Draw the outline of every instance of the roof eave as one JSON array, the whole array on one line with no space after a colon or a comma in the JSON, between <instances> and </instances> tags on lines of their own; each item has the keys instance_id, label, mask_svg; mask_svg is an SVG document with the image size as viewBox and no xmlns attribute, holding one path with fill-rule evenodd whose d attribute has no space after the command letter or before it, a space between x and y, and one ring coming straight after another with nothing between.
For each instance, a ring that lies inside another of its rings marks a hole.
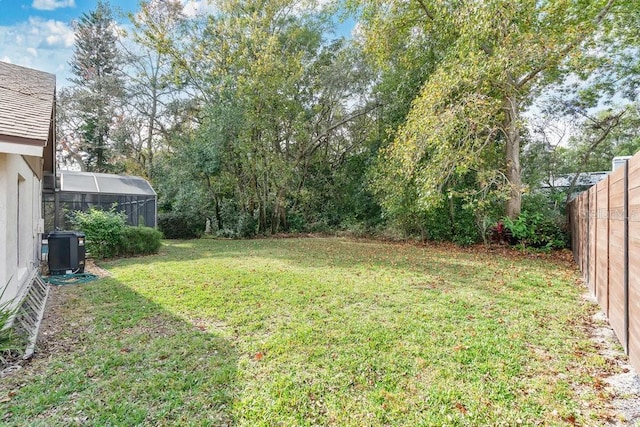
<instances>
[{"instance_id":1,"label":"roof eave","mask_svg":"<svg viewBox=\"0 0 640 427\"><path fill-rule=\"evenodd\" d=\"M41 157L43 156L43 151L47 141L33 139L21 138L5 135L0 135L0 152L3 153Z\"/></svg>"}]
</instances>

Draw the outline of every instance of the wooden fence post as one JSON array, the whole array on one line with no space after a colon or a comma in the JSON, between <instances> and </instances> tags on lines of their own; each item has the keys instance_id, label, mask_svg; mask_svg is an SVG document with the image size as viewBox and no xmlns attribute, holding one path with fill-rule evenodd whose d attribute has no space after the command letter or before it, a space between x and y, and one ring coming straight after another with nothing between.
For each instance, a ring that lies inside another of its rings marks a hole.
<instances>
[{"instance_id":1,"label":"wooden fence post","mask_svg":"<svg viewBox=\"0 0 640 427\"><path fill-rule=\"evenodd\" d=\"M623 277L624 293L624 316L625 352L629 356L629 337L630 339L629 326L629 211L628 207L629 203L629 194L628 163L628 159L624 163L624 206L623 210L624 222L624 273Z\"/></svg>"},{"instance_id":2,"label":"wooden fence post","mask_svg":"<svg viewBox=\"0 0 640 427\"><path fill-rule=\"evenodd\" d=\"M587 287L590 288L591 284L589 283L590 277L590 268L591 270L590 261L590 243L591 245L590 238L590 218L591 214L590 209L590 198L589 191L582 194L586 194L586 226L585 230L586 238L586 261L585 266L586 266L585 270L586 274L583 272L586 278Z\"/></svg>"},{"instance_id":3,"label":"wooden fence post","mask_svg":"<svg viewBox=\"0 0 640 427\"><path fill-rule=\"evenodd\" d=\"M594 292L594 296L599 302L599 295L597 283L598 263L597 264L598 257L597 255L599 247L598 246L598 215L599 217L598 209L597 184L592 187L594 194L595 209L594 214L595 214L594 219L594 261L593 265L594 267L593 286Z\"/></svg>"},{"instance_id":4,"label":"wooden fence post","mask_svg":"<svg viewBox=\"0 0 640 427\"><path fill-rule=\"evenodd\" d=\"M607 217L606 224L606 233L607 241L606 245L607 249L606 270L606 301L607 307L606 314L608 319L610 319L610 282L611 272L610 268L611 238L611 214L610 210L611 200L611 180L610 175L606 178L607 186L607 198L606 196L607 204L607 208L606 213Z\"/></svg>"}]
</instances>

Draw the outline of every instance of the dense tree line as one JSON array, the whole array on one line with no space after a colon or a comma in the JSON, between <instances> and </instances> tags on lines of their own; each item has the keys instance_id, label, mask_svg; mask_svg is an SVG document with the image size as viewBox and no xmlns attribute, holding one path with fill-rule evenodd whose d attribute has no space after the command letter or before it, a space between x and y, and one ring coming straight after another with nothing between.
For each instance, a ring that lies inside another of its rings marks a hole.
<instances>
[{"instance_id":1,"label":"dense tree line","mask_svg":"<svg viewBox=\"0 0 640 427\"><path fill-rule=\"evenodd\" d=\"M187 16L179 0L141 2L139 11L130 15L129 32L116 24L109 6L102 2L77 22L72 86L60 93L59 124L60 160L90 171L135 173L149 178L158 191L166 228L179 223L182 234L200 233L208 220L217 235L231 236L345 229L364 233L391 232L405 236L470 243L486 238L489 228L503 217L512 222L545 211L545 217L560 218L559 196L539 191L544 182L559 174L605 168L613 155L634 154L640 141L637 98L640 72L637 32L640 16L632 0L458 1L443 0L327 2L279 0L253 1L217 0L209 13ZM351 36L335 36L338 20L350 17L358 22ZM561 138L551 132L562 120L573 124L563 128L571 137Z\"/></svg>"}]
</instances>

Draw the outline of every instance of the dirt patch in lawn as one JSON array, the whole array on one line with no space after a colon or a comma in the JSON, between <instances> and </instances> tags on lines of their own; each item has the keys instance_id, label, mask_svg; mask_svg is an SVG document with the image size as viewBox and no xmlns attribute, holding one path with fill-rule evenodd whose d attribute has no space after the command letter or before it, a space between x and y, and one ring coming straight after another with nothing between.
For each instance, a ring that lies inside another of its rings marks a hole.
<instances>
[{"instance_id":1,"label":"dirt patch in lawn","mask_svg":"<svg viewBox=\"0 0 640 427\"><path fill-rule=\"evenodd\" d=\"M94 260L92 259L87 259L85 262L85 272L87 272L95 275L99 277L100 278L107 277L111 276L111 273L107 270L95 264Z\"/></svg>"},{"instance_id":2,"label":"dirt patch in lawn","mask_svg":"<svg viewBox=\"0 0 640 427\"><path fill-rule=\"evenodd\" d=\"M82 335L80 328L90 328L92 319L88 312L85 316L79 317L74 314L73 319L78 319L72 324L68 324L66 313L70 308L65 306L69 299L74 297L75 292L72 286L58 286L50 285L49 295L38 337L36 356L28 360L24 360L20 351L5 355L4 362L0 361L0 379L8 377L30 365L38 365L46 357L69 352L76 350L79 344L78 336ZM110 276L108 271L96 265L92 259L86 259L85 272L93 274L100 278ZM37 372L38 367L30 366L28 371ZM72 308L77 311L80 307ZM2 389L2 384L0 384L0 392Z\"/></svg>"},{"instance_id":3,"label":"dirt patch in lawn","mask_svg":"<svg viewBox=\"0 0 640 427\"><path fill-rule=\"evenodd\" d=\"M78 328L86 328L91 322L87 317L82 326L76 322L71 326L65 319L65 301L72 296L74 291L72 286L51 286L47 306L40 330L37 343L37 351L33 357L26 360L22 358L22 354L15 353L8 359L0 371L0 403L9 402L19 391L23 387L29 383L31 379L45 371L50 360L61 354L75 352L82 344L79 339L82 333Z\"/></svg>"}]
</instances>

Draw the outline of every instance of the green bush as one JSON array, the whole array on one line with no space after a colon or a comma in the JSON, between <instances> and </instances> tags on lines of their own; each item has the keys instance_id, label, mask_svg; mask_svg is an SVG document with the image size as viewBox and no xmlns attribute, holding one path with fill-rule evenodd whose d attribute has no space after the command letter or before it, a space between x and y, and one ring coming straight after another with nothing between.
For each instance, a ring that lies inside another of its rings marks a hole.
<instances>
[{"instance_id":1,"label":"green bush","mask_svg":"<svg viewBox=\"0 0 640 427\"><path fill-rule=\"evenodd\" d=\"M287 212L287 219L288 231L294 233L302 232L306 230L306 222L303 214L299 212Z\"/></svg>"},{"instance_id":2,"label":"green bush","mask_svg":"<svg viewBox=\"0 0 640 427\"><path fill-rule=\"evenodd\" d=\"M135 227L128 226L124 228L122 235L121 244L119 251L120 254L129 256L136 255L142 255L156 253L161 246L162 233L159 231L153 228L141 226Z\"/></svg>"},{"instance_id":3,"label":"green bush","mask_svg":"<svg viewBox=\"0 0 640 427\"><path fill-rule=\"evenodd\" d=\"M93 208L86 212L78 211L72 213L70 217L74 227L85 233L87 253L96 258L107 258L122 255L138 255L156 253L161 245L162 233L153 228L140 226L136 227L127 226L124 212L116 212L114 207L108 211L103 211Z\"/></svg>"},{"instance_id":4,"label":"green bush","mask_svg":"<svg viewBox=\"0 0 640 427\"><path fill-rule=\"evenodd\" d=\"M80 211L76 211L71 214L71 220L74 227L85 233L86 239L86 249L93 257L100 258L106 258L118 255L121 244L122 235L126 225L125 213L120 212L116 212L115 207L108 211L104 211L93 208L84 212Z\"/></svg>"},{"instance_id":5,"label":"green bush","mask_svg":"<svg viewBox=\"0 0 640 427\"><path fill-rule=\"evenodd\" d=\"M242 238L250 238L255 237L257 230L257 220L251 214L243 213L238 216L236 228L236 233L237 237Z\"/></svg>"},{"instance_id":6,"label":"green bush","mask_svg":"<svg viewBox=\"0 0 640 427\"><path fill-rule=\"evenodd\" d=\"M19 338L12 327L8 327L9 322L16 312L13 310L9 309L8 302L4 304L0 305L0 362L4 363L3 355L19 349L21 342Z\"/></svg>"},{"instance_id":7,"label":"green bush","mask_svg":"<svg viewBox=\"0 0 640 427\"><path fill-rule=\"evenodd\" d=\"M10 323L19 310L12 307L14 300L8 300L1 304L0 305L0 364L6 363L5 362L4 356L13 354L12 353L24 348L25 342L24 338L15 331L15 328L9 326ZM4 289L0 294L0 300L1 300L7 288L6 285Z\"/></svg>"},{"instance_id":8,"label":"green bush","mask_svg":"<svg viewBox=\"0 0 640 427\"><path fill-rule=\"evenodd\" d=\"M199 238L203 233L205 226L205 218L199 217L195 215L178 212L167 212L159 215L158 220L158 227L166 239L184 239Z\"/></svg>"},{"instance_id":9,"label":"green bush","mask_svg":"<svg viewBox=\"0 0 640 427\"><path fill-rule=\"evenodd\" d=\"M557 249L566 247L568 242L567 235L564 229L564 224L557 216L546 215L542 212L530 212L524 209L517 219L513 220L506 218L503 220L505 225L511 232L513 237L518 243L523 248L529 247L546 250Z\"/></svg>"}]
</instances>

